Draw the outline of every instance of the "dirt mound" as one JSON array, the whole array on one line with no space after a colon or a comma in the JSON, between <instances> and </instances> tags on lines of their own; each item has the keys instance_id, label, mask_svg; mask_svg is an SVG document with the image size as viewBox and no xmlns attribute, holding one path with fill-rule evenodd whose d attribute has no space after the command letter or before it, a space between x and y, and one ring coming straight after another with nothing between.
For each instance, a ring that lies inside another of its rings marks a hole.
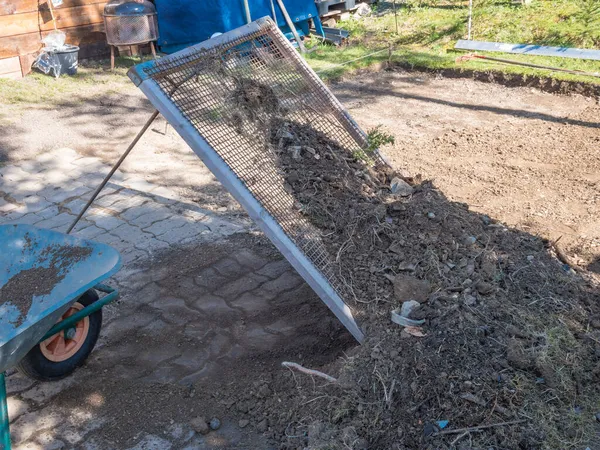
<instances>
[{"instance_id":1,"label":"dirt mound","mask_svg":"<svg viewBox=\"0 0 600 450\"><path fill-rule=\"evenodd\" d=\"M544 239L504 227L486 216L470 212L467 205L450 202L430 183L400 177L383 166L370 166L363 152L350 152L309 125L296 123L278 115L271 118L269 134L289 191L293 194L310 221L323 231L322 238L347 289L346 297L369 338L335 366L321 369L339 378L338 383L326 384L310 377L283 372L265 383L275 393L249 414L265 418L260 426L285 448L395 449L448 448L468 441L470 448L563 448L566 443L595 447L599 428L595 417L600 400L600 332L593 318L598 315L598 287L556 259ZM390 313L411 300L413 308L408 317L423 326L405 328L390 321ZM237 402L247 402L252 392L237 397ZM392 184L405 187L393 194Z\"/></svg>"}]
</instances>

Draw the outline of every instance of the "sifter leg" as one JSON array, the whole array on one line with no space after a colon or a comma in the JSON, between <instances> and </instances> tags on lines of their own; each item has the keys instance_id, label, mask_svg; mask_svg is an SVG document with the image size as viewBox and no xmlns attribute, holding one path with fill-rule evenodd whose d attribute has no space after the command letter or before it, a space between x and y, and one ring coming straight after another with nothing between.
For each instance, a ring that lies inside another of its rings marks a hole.
<instances>
[{"instance_id":1,"label":"sifter leg","mask_svg":"<svg viewBox=\"0 0 600 450\"><path fill-rule=\"evenodd\" d=\"M11 448L10 436L9 421L7 403L6 389L5 384L5 375L3 371L0 375L0 450L10 450Z\"/></svg>"},{"instance_id":2,"label":"sifter leg","mask_svg":"<svg viewBox=\"0 0 600 450\"><path fill-rule=\"evenodd\" d=\"M152 54L154 59L156 59L156 52L155 47L153 41L150 41L150 46Z\"/></svg>"},{"instance_id":3,"label":"sifter leg","mask_svg":"<svg viewBox=\"0 0 600 450\"><path fill-rule=\"evenodd\" d=\"M115 64L115 55L114 46L110 45L111 57L111 70L114 70Z\"/></svg>"}]
</instances>

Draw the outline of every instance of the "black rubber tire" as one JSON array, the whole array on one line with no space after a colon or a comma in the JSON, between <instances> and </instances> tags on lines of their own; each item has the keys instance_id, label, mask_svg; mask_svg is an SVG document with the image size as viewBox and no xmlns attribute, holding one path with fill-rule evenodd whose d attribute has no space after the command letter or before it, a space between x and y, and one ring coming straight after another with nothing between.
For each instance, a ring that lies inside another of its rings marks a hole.
<instances>
[{"instance_id":1,"label":"black rubber tire","mask_svg":"<svg viewBox=\"0 0 600 450\"><path fill-rule=\"evenodd\" d=\"M51 361L45 357L40 349L40 345L35 345L16 367L18 371L30 378L42 381L53 381L61 379L71 374L75 369L83 364L93 349L99 336L102 325L102 311L101 309L89 316L89 324L88 333L82 346L75 354L65 361L57 362ZM76 301L84 306L88 306L98 300L99 296L95 290L89 289Z\"/></svg>"}]
</instances>

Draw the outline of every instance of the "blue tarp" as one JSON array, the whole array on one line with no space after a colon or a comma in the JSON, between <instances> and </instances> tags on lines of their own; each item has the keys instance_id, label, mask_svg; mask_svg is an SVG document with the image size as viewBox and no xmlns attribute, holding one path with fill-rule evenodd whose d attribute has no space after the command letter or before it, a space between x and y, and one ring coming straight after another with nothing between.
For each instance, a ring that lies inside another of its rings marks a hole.
<instances>
[{"instance_id":1,"label":"blue tarp","mask_svg":"<svg viewBox=\"0 0 600 450\"><path fill-rule=\"evenodd\" d=\"M246 15L243 0L155 0L158 16L159 32L160 36L158 43L160 50L166 53L171 53L210 38L213 34L218 32L223 33L242 26L246 24ZM309 34L308 21L312 19L319 20L316 6L313 0L283 0L291 18L301 35ZM252 20L267 16L272 17L271 0L249 0L249 6ZM278 25L284 33L290 32L276 0L273 0Z\"/></svg>"}]
</instances>

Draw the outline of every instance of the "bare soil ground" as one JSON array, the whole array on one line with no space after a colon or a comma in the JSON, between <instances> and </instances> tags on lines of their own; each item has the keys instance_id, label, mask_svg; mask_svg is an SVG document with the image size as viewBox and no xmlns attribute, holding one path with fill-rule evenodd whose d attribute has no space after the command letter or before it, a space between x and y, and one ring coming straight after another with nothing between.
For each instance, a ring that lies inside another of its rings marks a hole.
<instances>
[{"instance_id":1,"label":"bare soil ground","mask_svg":"<svg viewBox=\"0 0 600 450\"><path fill-rule=\"evenodd\" d=\"M336 272L348 291L341 293L360 321L368 339L344 361L329 367L339 377L328 385L310 388L305 394L291 389L283 407L268 405L265 414L283 448L381 449L450 448L466 436L475 448L558 448L568 442L592 448L598 445L597 405L600 368L597 323L600 311L598 284L585 270L581 275L555 257L562 254L549 240L496 222L493 218L471 211L466 203L451 201L430 181L396 172L389 167L368 165L355 148L345 148L308 125L295 122L284 112L270 106L274 93L264 86L253 110L268 110L271 120L260 122L269 134L278 170L282 173L299 209L321 232L322 241L335 258ZM402 306L403 327L397 327L390 322L391 311ZM287 381L276 373L272 384L276 386ZM249 113L244 120L254 123L257 119ZM405 184L399 194L393 186ZM451 421L450 430L442 430Z\"/></svg>"},{"instance_id":2,"label":"bare soil ground","mask_svg":"<svg viewBox=\"0 0 600 450\"><path fill-rule=\"evenodd\" d=\"M383 150L399 173L416 188L413 197L397 202L382 194L390 180L387 173L366 182L354 179L350 185L360 191L358 222L351 209L337 207L336 216L373 238L346 249L345 269L358 279L359 300L374 298L374 303L353 305L367 319L362 322L370 338L364 346L348 352L343 360L331 361L308 358L303 361L340 378L340 384L327 385L318 379L277 370L278 354L254 367L271 368L248 390L254 371L232 371L227 378L240 381L222 388L217 405L236 405L227 409L233 417L251 412L264 419L249 428L266 434L284 448L379 448L383 449L452 448L471 440L470 448L565 448L597 444L596 412L600 361L597 279L600 229L597 204L599 193L597 101L576 96L560 97L523 88L508 88L466 80L451 80L407 72L385 72L353 78L332 88L365 129L381 124L396 136L396 146ZM95 107L92 115L83 105L72 105L64 120L49 121L42 111L21 110L21 133L1 142L6 161L42 152L41 139L50 128L61 144L111 160L148 111L146 105L133 90L123 94L132 105L131 115L113 112L127 102ZM179 186L201 203L227 197L214 181L198 185L193 177L206 171L177 138L154 132L138 151L144 157L130 160L129 170L148 173L149 177ZM405 276L425 303L410 317L426 321L424 338L405 333L389 321L389 311L402 300L387 276ZM452 429L509 422L507 426L448 435L439 432L438 420L450 420ZM548 239L559 241L579 274L560 264ZM352 227L339 226L328 244L334 254L344 244ZM310 169L350 181L347 170L321 164ZM104 137L125 124L119 138L99 147ZM313 187L320 191L331 189L323 182ZM245 413L236 406L252 403ZM304 194L291 183L299 200ZM55 131L63 126L70 136ZM346 202L348 193L342 189L341 198Z\"/></svg>"},{"instance_id":3,"label":"bare soil ground","mask_svg":"<svg viewBox=\"0 0 600 450\"><path fill-rule=\"evenodd\" d=\"M395 146L384 150L394 167L414 176L420 174L423 179L431 179L452 200L467 203L472 209L527 232L555 240L562 236L560 243L575 263L596 272L600 271L600 224L598 203L600 199L600 133L599 108L597 100L576 95L560 96L529 88L511 88L465 79L447 79L428 74L399 71L367 74L335 85L334 91L362 126L366 129L381 124L397 138Z\"/></svg>"}]
</instances>

